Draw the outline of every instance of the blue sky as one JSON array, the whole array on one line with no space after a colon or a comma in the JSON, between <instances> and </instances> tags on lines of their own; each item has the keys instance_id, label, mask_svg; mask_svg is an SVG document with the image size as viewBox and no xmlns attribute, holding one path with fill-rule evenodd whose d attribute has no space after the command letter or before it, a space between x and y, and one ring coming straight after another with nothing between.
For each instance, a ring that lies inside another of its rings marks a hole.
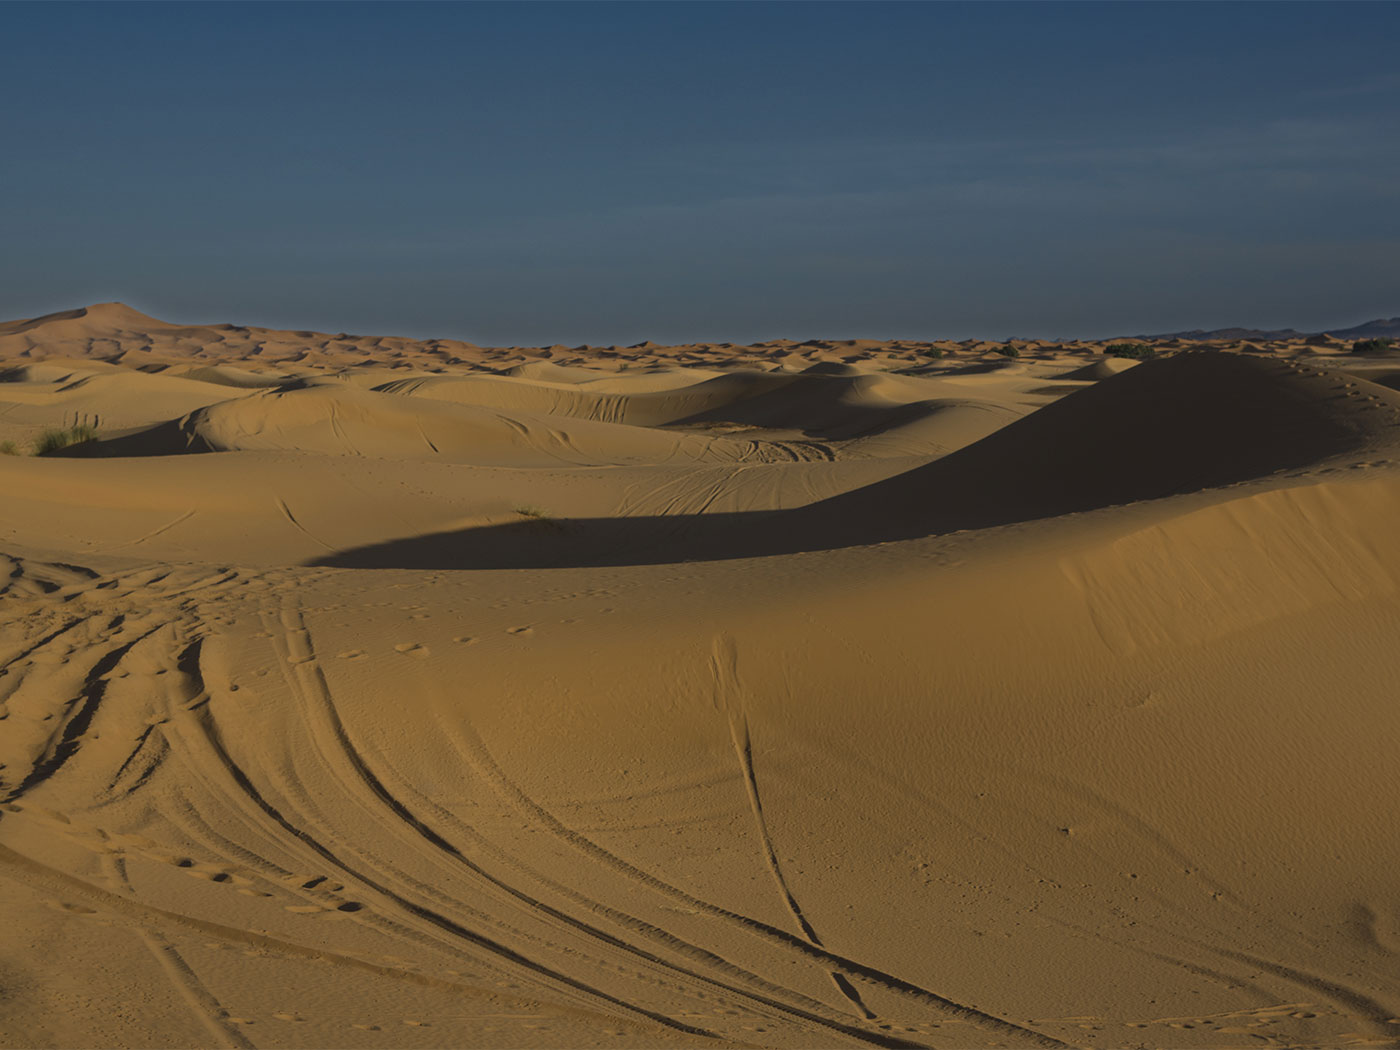
<instances>
[{"instance_id":1,"label":"blue sky","mask_svg":"<svg viewBox=\"0 0 1400 1050\"><path fill-rule=\"evenodd\" d=\"M1104 336L1228 324L1330 328L1400 311L1400 4L905 3L0 4L0 319L117 299L169 320L461 338L496 345L830 337Z\"/></svg>"}]
</instances>

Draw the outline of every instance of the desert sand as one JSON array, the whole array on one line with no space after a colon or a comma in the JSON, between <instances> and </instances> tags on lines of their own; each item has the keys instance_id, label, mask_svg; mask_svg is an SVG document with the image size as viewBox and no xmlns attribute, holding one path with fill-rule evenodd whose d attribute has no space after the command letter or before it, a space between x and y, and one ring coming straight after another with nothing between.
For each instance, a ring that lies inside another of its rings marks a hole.
<instances>
[{"instance_id":1,"label":"desert sand","mask_svg":"<svg viewBox=\"0 0 1400 1050\"><path fill-rule=\"evenodd\" d=\"M805 340L743 345L518 348L162 322L116 303L0 324L0 525L0 1044L11 1047L1248 1047L1400 1045L1400 655L1400 355L1352 355L1341 339L1160 343L1148 362L1108 357L1096 342L940 343ZM27 454L47 428L95 427L95 439L40 456Z\"/></svg>"}]
</instances>

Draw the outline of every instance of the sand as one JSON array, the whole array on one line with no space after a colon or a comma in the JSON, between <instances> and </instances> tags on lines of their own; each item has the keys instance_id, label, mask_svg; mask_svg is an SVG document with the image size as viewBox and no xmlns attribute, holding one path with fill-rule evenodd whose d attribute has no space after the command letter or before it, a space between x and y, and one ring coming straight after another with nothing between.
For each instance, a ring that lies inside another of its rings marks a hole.
<instances>
[{"instance_id":1,"label":"sand","mask_svg":"<svg viewBox=\"0 0 1400 1050\"><path fill-rule=\"evenodd\" d=\"M166 323L110 304L0 326L0 437L21 453L0 458L0 1046L307 1047L1247 1047L1400 1045L1400 781L1395 636L1400 627L1400 361L1302 340L1253 348L1170 345L1142 365L1103 356L1102 345L1026 341L1012 360L989 344L837 342L527 349ZM41 457L25 454L44 428L92 423L97 439Z\"/></svg>"}]
</instances>

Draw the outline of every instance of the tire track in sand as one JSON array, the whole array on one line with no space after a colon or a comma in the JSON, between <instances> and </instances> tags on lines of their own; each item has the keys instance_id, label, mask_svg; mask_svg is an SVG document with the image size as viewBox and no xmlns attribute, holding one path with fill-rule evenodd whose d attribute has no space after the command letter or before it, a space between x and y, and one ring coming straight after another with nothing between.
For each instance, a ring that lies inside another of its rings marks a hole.
<instances>
[{"instance_id":1,"label":"tire track in sand","mask_svg":"<svg viewBox=\"0 0 1400 1050\"><path fill-rule=\"evenodd\" d=\"M749 934L807 957L830 969L839 969L850 978L937 1010L946 1017L973 1025L1044 1048L1064 1048L1068 1045L1052 1037L957 1002L869 965L838 955L795 934L696 897L654 875L640 869L580 833L568 827L516 785L498 765L473 727L451 720L444 724L445 735L464 760L476 766L497 794L549 833L640 887L645 887L691 908L724 921Z\"/></svg>"},{"instance_id":2,"label":"tire track in sand","mask_svg":"<svg viewBox=\"0 0 1400 1050\"><path fill-rule=\"evenodd\" d=\"M412 811L399 795L407 785L398 785L399 793L391 792L351 740L335 707L333 695L318 665L309 632L299 611L290 605L282 609L281 625L286 634L285 662L305 683L303 698L321 709L328 729L361 785L391 811L397 821L417 834L424 842L514 901L586 937L655 968L707 986L795 1020L808 1028L836 1032L865 1044L896 1048L912 1048L924 1045L889 1035L851 1026L823 1004L786 988L776 986L720 957L633 916L621 912L525 868L533 878L593 912L604 915L625 928L658 940L666 947L699 964L711 965L727 976L762 989L743 988L670 961L615 936L586 921L574 917L490 873ZM419 802L434 808L435 814L469 834L476 845L504 857L498 847L420 795ZM782 995L799 999L799 1006L773 998Z\"/></svg>"},{"instance_id":3,"label":"tire track in sand","mask_svg":"<svg viewBox=\"0 0 1400 1050\"><path fill-rule=\"evenodd\" d=\"M732 741L741 772L765 863L787 909L809 943L818 948L824 947L819 935L804 914L787 881L770 834L753 765L751 736L738 673L737 646L731 637L719 634L713 642L711 664L714 681L716 707L726 715ZM828 974L838 990L866 1020L876 1020L877 1016L865 1003L847 976L838 969L833 969Z\"/></svg>"},{"instance_id":4,"label":"tire track in sand","mask_svg":"<svg viewBox=\"0 0 1400 1050\"><path fill-rule=\"evenodd\" d=\"M235 795L241 795L284 832L300 842L346 877L370 889L408 914L445 934L458 946L470 946L486 953L532 980L567 991L612 1008L635 1020L646 1022L686 1034L710 1038L720 1038L713 1033L619 998L576 978L526 956L501 942L466 926L452 917L409 897L393 888L380 873L371 874L350 864L309 828L299 825L259 791L248 775L232 757L223 741L216 722L204 712L200 712L200 733L212 759L231 780ZM312 661L308 652L304 662ZM194 663L198 665L197 650Z\"/></svg>"}]
</instances>

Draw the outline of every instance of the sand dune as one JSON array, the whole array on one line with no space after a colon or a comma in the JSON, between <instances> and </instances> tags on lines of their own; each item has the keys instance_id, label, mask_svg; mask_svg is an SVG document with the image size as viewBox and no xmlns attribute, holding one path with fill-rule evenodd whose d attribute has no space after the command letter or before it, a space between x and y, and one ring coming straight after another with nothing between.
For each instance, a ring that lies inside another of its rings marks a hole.
<instances>
[{"instance_id":1,"label":"sand dune","mask_svg":"<svg viewBox=\"0 0 1400 1050\"><path fill-rule=\"evenodd\" d=\"M801 447L650 430L515 412L508 413L357 389L338 382L282 388L218 403L143 433L92 446L91 453L117 456L170 454L182 451L299 450L328 455L351 455L378 458L431 458L501 466L614 465L678 460L737 462L803 459Z\"/></svg>"},{"instance_id":2,"label":"sand dune","mask_svg":"<svg viewBox=\"0 0 1400 1050\"><path fill-rule=\"evenodd\" d=\"M883 484L879 493L890 516L907 515L921 528L937 523L944 528L978 528L1217 488L1291 470L1322 467L1343 456L1388 462L1400 449L1400 395L1377 385L1299 364L1235 355L1191 353L1143 365L1058 401L951 457Z\"/></svg>"},{"instance_id":3,"label":"sand dune","mask_svg":"<svg viewBox=\"0 0 1400 1050\"><path fill-rule=\"evenodd\" d=\"M118 368L110 371L91 368L73 369L49 366L23 366L6 371L0 383L0 440L29 441L46 428L69 426L79 422L88 423L111 435L146 428L199 408L221 402L238 392L227 387L181 377L135 373Z\"/></svg>"},{"instance_id":4,"label":"sand dune","mask_svg":"<svg viewBox=\"0 0 1400 1050\"><path fill-rule=\"evenodd\" d=\"M560 568L575 564L614 565L781 555L998 527L1115 507L1128 507L1178 494L1210 499L1211 493L1247 483L1325 475L1354 466L1387 466L1400 461L1400 395L1378 385L1293 364L1229 355L1190 354L1142 366L1037 411L950 455L797 508L761 508L704 515L569 520L547 537L532 536L522 521L397 540L325 556L322 563L359 568Z\"/></svg>"},{"instance_id":5,"label":"sand dune","mask_svg":"<svg viewBox=\"0 0 1400 1050\"><path fill-rule=\"evenodd\" d=\"M643 375L641 389L627 390L631 377L612 380L607 391L594 390L591 383L550 381L522 375L417 378L392 382L379 390L484 407L510 408L595 421L650 426L674 423L723 405L751 398L770 390L785 388L798 381L793 375L742 372L713 376L703 375L690 382L679 382L686 374L672 375L672 381L657 390L652 375Z\"/></svg>"},{"instance_id":6,"label":"sand dune","mask_svg":"<svg viewBox=\"0 0 1400 1050\"><path fill-rule=\"evenodd\" d=\"M161 322L114 304L0 325L0 434L21 454L0 456L0 977L0 1046L637 1047L1400 1046L1400 909L1395 898L1395 634L1400 625L1400 404L1386 360L1359 361L1301 342L1257 356L1206 348L1133 366L1086 346L1030 343L1011 361L986 346L813 340L750 346L509 349ZM96 417L98 439L40 457L26 454L34 432Z\"/></svg>"},{"instance_id":7,"label":"sand dune","mask_svg":"<svg viewBox=\"0 0 1400 1050\"><path fill-rule=\"evenodd\" d=\"M856 372L855 376L816 374L731 373L683 383L679 370L655 374L559 385L540 382L507 382L496 376L416 378L391 382L376 389L433 400L644 427L665 426L731 432L765 431L770 438L822 440L836 455L900 455L943 454L985 436L1048 396L1022 389L1007 397L969 398L961 387L934 379ZM597 391L595 383L607 384L606 392Z\"/></svg>"}]
</instances>

